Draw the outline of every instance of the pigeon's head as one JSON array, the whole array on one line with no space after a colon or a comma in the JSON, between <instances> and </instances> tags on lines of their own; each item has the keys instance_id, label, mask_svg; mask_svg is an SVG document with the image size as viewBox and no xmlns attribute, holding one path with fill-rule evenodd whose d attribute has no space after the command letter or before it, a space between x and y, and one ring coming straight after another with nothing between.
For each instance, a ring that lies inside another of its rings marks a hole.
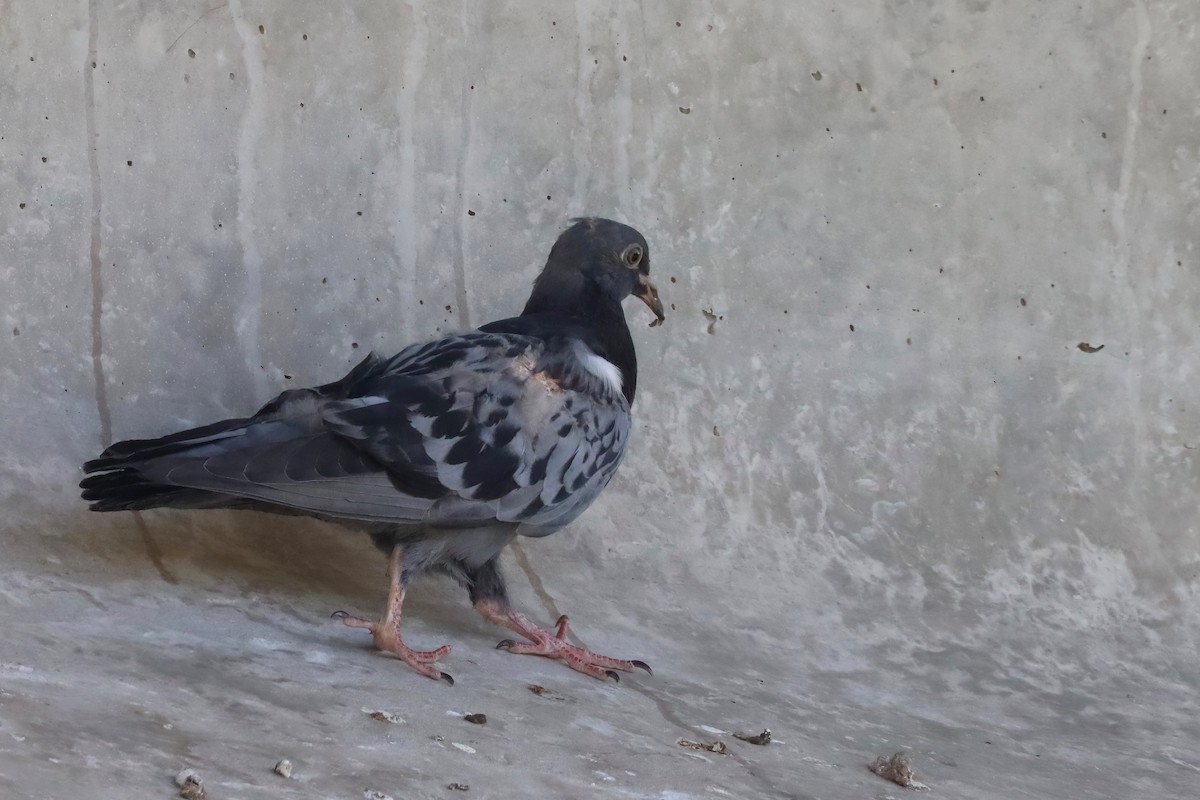
<instances>
[{"instance_id":1,"label":"pigeon's head","mask_svg":"<svg viewBox=\"0 0 1200 800\"><path fill-rule=\"evenodd\" d=\"M525 308L526 314L552 310L576 313L590 313L587 304L612 302L618 305L631 294L643 301L656 315L652 327L665 320L664 310L654 283L649 278L649 247L643 235L628 225L602 218L580 218L559 236L552 249L545 267L535 282L533 291Z\"/></svg>"}]
</instances>

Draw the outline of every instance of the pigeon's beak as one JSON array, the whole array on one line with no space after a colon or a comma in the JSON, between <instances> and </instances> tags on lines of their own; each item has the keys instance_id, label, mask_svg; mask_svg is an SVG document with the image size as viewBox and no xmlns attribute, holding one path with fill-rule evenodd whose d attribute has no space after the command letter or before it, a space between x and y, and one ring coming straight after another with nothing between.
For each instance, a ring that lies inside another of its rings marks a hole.
<instances>
[{"instance_id":1,"label":"pigeon's beak","mask_svg":"<svg viewBox=\"0 0 1200 800\"><path fill-rule=\"evenodd\" d=\"M656 316L656 320L652 321L649 327L654 327L661 324L665 321L665 316L663 306L658 296L657 288L647 275L641 273L633 294L645 303Z\"/></svg>"}]
</instances>

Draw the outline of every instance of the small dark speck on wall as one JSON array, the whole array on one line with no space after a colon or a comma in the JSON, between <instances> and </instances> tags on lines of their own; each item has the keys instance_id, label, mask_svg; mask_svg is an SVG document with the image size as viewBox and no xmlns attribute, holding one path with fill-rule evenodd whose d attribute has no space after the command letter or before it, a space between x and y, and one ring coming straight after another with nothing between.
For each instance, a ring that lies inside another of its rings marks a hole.
<instances>
[{"instance_id":1,"label":"small dark speck on wall","mask_svg":"<svg viewBox=\"0 0 1200 800\"><path fill-rule=\"evenodd\" d=\"M48 160L46 156L42 156L41 158L41 162L43 163L47 163L47 159Z\"/></svg>"},{"instance_id":2,"label":"small dark speck on wall","mask_svg":"<svg viewBox=\"0 0 1200 800\"><path fill-rule=\"evenodd\" d=\"M1019 302L1022 307L1026 306L1027 302L1025 298L1021 297Z\"/></svg>"},{"instance_id":3,"label":"small dark speck on wall","mask_svg":"<svg viewBox=\"0 0 1200 800\"><path fill-rule=\"evenodd\" d=\"M289 374L284 374L283 377L287 380L292 380L293 376Z\"/></svg>"},{"instance_id":4,"label":"small dark speck on wall","mask_svg":"<svg viewBox=\"0 0 1200 800\"><path fill-rule=\"evenodd\" d=\"M190 47L187 51L189 58L194 58L196 57L196 53L193 48L192 50Z\"/></svg>"},{"instance_id":5,"label":"small dark speck on wall","mask_svg":"<svg viewBox=\"0 0 1200 800\"><path fill-rule=\"evenodd\" d=\"M265 28L261 23L258 27L258 30L260 34L265 34Z\"/></svg>"},{"instance_id":6,"label":"small dark speck on wall","mask_svg":"<svg viewBox=\"0 0 1200 800\"><path fill-rule=\"evenodd\" d=\"M352 349L358 349L360 344L356 342L352 342L351 345Z\"/></svg>"},{"instance_id":7,"label":"small dark speck on wall","mask_svg":"<svg viewBox=\"0 0 1200 800\"><path fill-rule=\"evenodd\" d=\"M12 333L13 336L15 337L20 335L20 331L18 327L14 327Z\"/></svg>"},{"instance_id":8,"label":"small dark speck on wall","mask_svg":"<svg viewBox=\"0 0 1200 800\"><path fill-rule=\"evenodd\" d=\"M302 39L306 41L308 40L308 36L307 34L303 34L302 37Z\"/></svg>"},{"instance_id":9,"label":"small dark speck on wall","mask_svg":"<svg viewBox=\"0 0 1200 800\"><path fill-rule=\"evenodd\" d=\"M127 165L128 167L132 167L133 165L133 161L131 160L127 160Z\"/></svg>"},{"instance_id":10,"label":"small dark speck on wall","mask_svg":"<svg viewBox=\"0 0 1200 800\"><path fill-rule=\"evenodd\" d=\"M361 211L357 211L356 214L358 216L363 216L363 212Z\"/></svg>"},{"instance_id":11,"label":"small dark speck on wall","mask_svg":"<svg viewBox=\"0 0 1200 800\"><path fill-rule=\"evenodd\" d=\"M26 204L25 202L21 202L20 204L19 202L19 208L23 210L24 209L26 208Z\"/></svg>"},{"instance_id":12,"label":"small dark speck on wall","mask_svg":"<svg viewBox=\"0 0 1200 800\"><path fill-rule=\"evenodd\" d=\"M855 326L852 324L850 324L849 327L850 331L853 332L855 331Z\"/></svg>"},{"instance_id":13,"label":"small dark speck on wall","mask_svg":"<svg viewBox=\"0 0 1200 800\"><path fill-rule=\"evenodd\" d=\"M468 209L467 212L468 216L476 216L476 212L472 210Z\"/></svg>"},{"instance_id":14,"label":"small dark speck on wall","mask_svg":"<svg viewBox=\"0 0 1200 800\"><path fill-rule=\"evenodd\" d=\"M861 82L856 82L856 88L858 92L862 92L863 91Z\"/></svg>"}]
</instances>

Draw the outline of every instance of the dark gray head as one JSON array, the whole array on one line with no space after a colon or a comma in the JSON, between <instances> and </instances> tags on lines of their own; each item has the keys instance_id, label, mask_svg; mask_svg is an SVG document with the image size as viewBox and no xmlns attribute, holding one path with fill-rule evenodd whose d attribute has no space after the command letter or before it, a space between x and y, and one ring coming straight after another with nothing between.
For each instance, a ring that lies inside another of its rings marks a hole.
<instances>
[{"instance_id":1,"label":"dark gray head","mask_svg":"<svg viewBox=\"0 0 1200 800\"><path fill-rule=\"evenodd\" d=\"M658 317L652 326L666 319L656 288L649 276L650 259L647 242L640 232L627 225L603 218L580 218L559 236L541 273L535 281L533 291L524 310L525 314L554 311L585 315L595 310L587 306L610 301L618 305L629 295L638 296Z\"/></svg>"}]
</instances>

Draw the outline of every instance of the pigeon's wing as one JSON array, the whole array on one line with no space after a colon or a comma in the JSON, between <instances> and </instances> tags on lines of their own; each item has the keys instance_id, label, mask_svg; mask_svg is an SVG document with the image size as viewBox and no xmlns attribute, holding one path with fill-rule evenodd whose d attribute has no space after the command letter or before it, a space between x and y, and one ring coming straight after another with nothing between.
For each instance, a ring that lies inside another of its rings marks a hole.
<instances>
[{"instance_id":1,"label":"pigeon's wing","mask_svg":"<svg viewBox=\"0 0 1200 800\"><path fill-rule=\"evenodd\" d=\"M551 532L576 518L609 482L621 459L631 426L629 407L619 388L589 369L586 347L574 340L547 341L517 334L470 333L404 351L387 364L385 370L354 388L355 397L327 404L322 413L328 427L382 464L399 487L412 485L440 491L422 521L433 526L464 527L498 521L521 523L520 531L532 535Z\"/></svg>"},{"instance_id":2,"label":"pigeon's wing","mask_svg":"<svg viewBox=\"0 0 1200 800\"><path fill-rule=\"evenodd\" d=\"M577 517L607 483L620 460L630 428L629 407L622 394L590 372L578 356L579 342L550 344L530 336L476 332L411 347L385 361L369 357L342 380L319 388L283 393L243 425L188 448L180 441L169 446L182 449L136 464L141 475L153 481L260 501L325 516L378 522L464 528L499 521L520 523L522 533L548 533Z\"/></svg>"}]
</instances>

